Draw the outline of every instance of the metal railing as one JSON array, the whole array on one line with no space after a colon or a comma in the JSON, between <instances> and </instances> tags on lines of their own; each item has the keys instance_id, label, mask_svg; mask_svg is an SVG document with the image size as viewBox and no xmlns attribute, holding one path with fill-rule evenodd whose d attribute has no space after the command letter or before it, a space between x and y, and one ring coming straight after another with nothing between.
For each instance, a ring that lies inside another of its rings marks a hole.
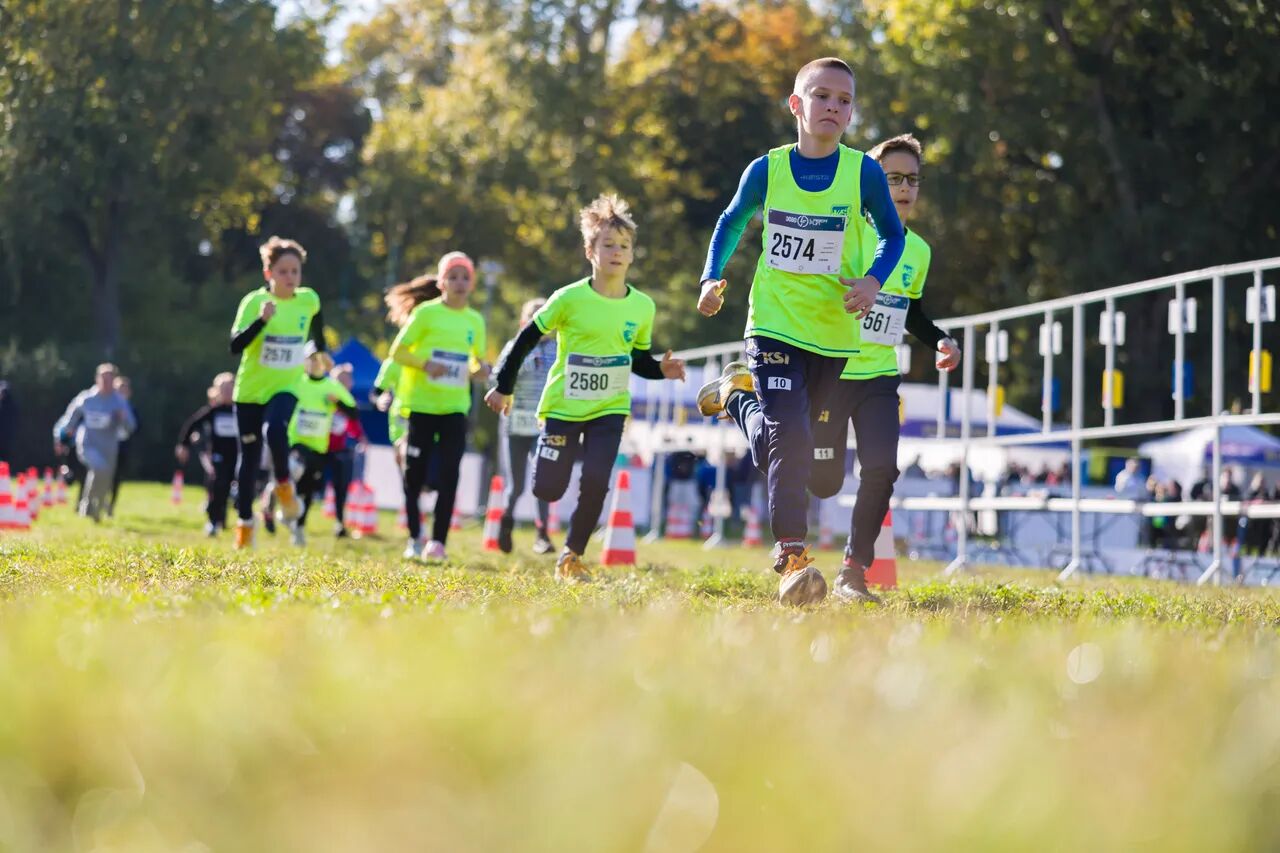
<instances>
[{"instance_id":1,"label":"metal railing","mask_svg":"<svg viewBox=\"0 0 1280 853\"><path fill-rule=\"evenodd\" d=\"M1214 267L991 312L941 320L937 324L962 341L960 438L948 438L946 405L949 397L950 374L938 373L939 399L936 441L960 446L959 497L894 499L904 509L944 509L963 513L983 509L1028 509L1027 498L977 498L970 494L969 462L972 449L983 446L1012 446L1070 441L1071 497L1036 500L1035 510L1071 514L1071 556L1058 578L1067 579L1082 565L1081 514L1089 511L1168 515L1172 505L1082 498L1081 491L1081 454L1085 442L1174 432L1201 426L1212 426L1212 501L1175 503L1178 514L1212 516L1212 560L1197 580L1201 585L1219 578L1223 564L1223 519L1225 515L1265 518L1280 517L1277 508L1222 501L1222 427L1229 425L1280 425L1280 413L1262 411L1262 324L1269 319L1262 274L1280 268L1280 258ZM1116 346L1123 326L1118 322L1117 299L1171 290L1170 333L1174 336L1173 385L1173 419L1116 425L1114 387ZM1035 317L1041 320L1042 380L1042 421L1040 431L998 436L995 411L1002 351L1001 326ZM1226 324L1226 279L1238 276L1252 276L1252 290L1245 294L1252 314L1250 413L1224 414L1224 336ZM1186 417L1188 307L1195 305L1186 295L1187 286L1205 282L1211 283L1211 338L1210 413L1206 416ZM1103 310L1099 339L1104 351L1103 426L1085 427L1085 310L1101 303ZM1071 399L1070 424L1063 430L1052 423L1055 345L1061 328L1056 318L1069 314L1071 320L1070 367ZM676 426L691 394L674 383L661 383L645 417L652 426ZM726 361L742 356L743 342L735 341L677 352L690 364L690 385L697 386L697 365L702 364L707 375L717 372ZM969 399L974 392L978 331L986 330L987 400L986 435L975 436ZM676 445L672 438L680 431L656 429L653 447L657 460L653 498L654 530L661 519L664 453ZM949 576L963 570L970 559L967 524L957 525L956 555L944 572ZM706 544L715 545L724 535L724 518L716 517L715 532ZM724 491L726 470L722 463L717 470L717 490ZM717 429L719 449L725 448L724 431L731 427Z\"/></svg>"}]
</instances>

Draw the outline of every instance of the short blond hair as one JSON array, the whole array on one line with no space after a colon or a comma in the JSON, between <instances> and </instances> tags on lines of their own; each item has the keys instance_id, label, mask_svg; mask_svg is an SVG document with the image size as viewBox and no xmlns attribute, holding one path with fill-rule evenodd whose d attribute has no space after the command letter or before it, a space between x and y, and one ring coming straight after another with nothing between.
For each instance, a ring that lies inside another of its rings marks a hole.
<instances>
[{"instance_id":1,"label":"short blond hair","mask_svg":"<svg viewBox=\"0 0 1280 853\"><path fill-rule=\"evenodd\" d=\"M634 239L638 229L630 211L629 205L615 194L610 193L601 195L579 212L580 225L585 247L591 248L600 234L607 230L619 231Z\"/></svg>"},{"instance_id":2,"label":"short blond hair","mask_svg":"<svg viewBox=\"0 0 1280 853\"><path fill-rule=\"evenodd\" d=\"M119 368L113 363L105 362L98 365L95 370L95 376L99 376L108 372L119 375Z\"/></svg>"},{"instance_id":3,"label":"short blond hair","mask_svg":"<svg viewBox=\"0 0 1280 853\"><path fill-rule=\"evenodd\" d=\"M853 82L857 82L854 73L847 62L837 57L829 56L813 60L807 63L797 72L793 86L793 94L802 95L807 78L812 74L823 69L834 68L842 71L848 74Z\"/></svg>"},{"instance_id":4,"label":"short blond hair","mask_svg":"<svg viewBox=\"0 0 1280 853\"><path fill-rule=\"evenodd\" d=\"M306 250L297 241L276 236L272 236L258 248L264 269L270 269L285 255L292 254L296 256L300 263L305 263L307 255Z\"/></svg>"}]
</instances>

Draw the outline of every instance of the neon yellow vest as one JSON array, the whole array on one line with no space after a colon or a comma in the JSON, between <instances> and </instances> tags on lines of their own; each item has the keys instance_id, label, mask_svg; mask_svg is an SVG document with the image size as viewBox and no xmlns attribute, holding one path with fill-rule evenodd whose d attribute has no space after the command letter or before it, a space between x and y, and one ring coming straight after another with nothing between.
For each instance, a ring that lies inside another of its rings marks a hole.
<instances>
[{"instance_id":1,"label":"neon yellow vest","mask_svg":"<svg viewBox=\"0 0 1280 853\"><path fill-rule=\"evenodd\" d=\"M861 206L861 152L841 145L839 162L830 188L820 192L805 191L796 184L790 166L792 144L768 152L768 183L764 205L763 248L752 285L745 337L757 335L782 341L820 355L844 358L857 354L857 323L844 309L843 298L847 288L838 278L853 278L863 274L859 234L856 228Z\"/></svg>"},{"instance_id":2,"label":"neon yellow vest","mask_svg":"<svg viewBox=\"0 0 1280 853\"><path fill-rule=\"evenodd\" d=\"M931 248L914 230L906 229L906 237L904 249L898 264L882 286L881 292L896 295L904 295L911 299L918 299L922 296L931 258ZM897 376L899 372L896 353L893 346L860 340L858 354L849 358L841 375L841 379L868 379L881 376ZM864 222L861 226L865 265L870 266L879 237L873 226Z\"/></svg>"}]
</instances>

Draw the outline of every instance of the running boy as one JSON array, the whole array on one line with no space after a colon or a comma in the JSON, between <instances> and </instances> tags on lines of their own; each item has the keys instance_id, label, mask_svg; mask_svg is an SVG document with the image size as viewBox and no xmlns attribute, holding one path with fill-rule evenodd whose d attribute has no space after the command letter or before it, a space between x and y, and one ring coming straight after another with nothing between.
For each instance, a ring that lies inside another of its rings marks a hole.
<instances>
[{"instance_id":1,"label":"running boy","mask_svg":"<svg viewBox=\"0 0 1280 853\"><path fill-rule=\"evenodd\" d=\"M55 452L62 456L66 444L74 442L76 454L86 471L77 512L97 522L109 503L120 437L130 435L137 425L131 406L115 389L116 368L112 363L99 364L95 372L95 384L76 396L53 428Z\"/></svg>"},{"instance_id":2,"label":"running boy","mask_svg":"<svg viewBox=\"0 0 1280 853\"><path fill-rule=\"evenodd\" d=\"M291 390L303 376L304 346L309 339L318 351L325 351L324 328L319 297L314 290L301 286L305 251L299 243L273 236L259 248L266 285L242 298L231 333L230 351L241 356L233 393L239 438L236 505L239 518L235 541L236 549L250 547L253 542L253 502L260 468L262 438L269 447L276 495L283 521L293 521L302 511L289 475L288 425L297 401Z\"/></svg>"},{"instance_id":3,"label":"running boy","mask_svg":"<svg viewBox=\"0 0 1280 853\"><path fill-rule=\"evenodd\" d=\"M627 205L615 195L602 195L579 213L585 254L592 267L591 277L558 289L506 349L495 384L484 400L497 413L509 412L520 366L545 334L557 335L557 353L536 413L544 423L538 440L533 475L533 494L542 501L555 501L564 495L576 459L582 460L578 502L571 519L566 544L556 564L558 580L584 582L591 577L581 558L600 516L630 405L629 381L631 371L647 379L684 379L684 362L667 352L659 363L650 353L655 307L653 300L625 281L632 261L637 228Z\"/></svg>"},{"instance_id":4,"label":"running boy","mask_svg":"<svg viewBox=\"0 0 1280 853\"><path fill-rule=\"evenodd\" d=\"M900 382L895 346L902 341L904 329L938 353L936 368L950 372L961 362L959 345L931 321L922 308L921 299L931 259L931 249L917 232L906 228L906 245L899 262L880 290L884 297L861 319L859 352L850 358L841 374L838 403L833 401L831 421L840 428L832 446L839 448L839 477L843 478L843 460L848 424L852 421L861 473L843 565L833 590L840 599L879 602L866 586L865 575L874 558L874 547L898 477L897 454L900 431L898 387ZM886 177L898 215L905 227L918 197L922 159L922 146L911 134L903 134L876 145L866 156L880 163ZM877 233L864 221L859 224L865 246L874 245Z\"/></svg>"},{"instance_id":5,"label":"running boy","mask_svg":"<svg viewBox=\"0 0 1280 853\"><path fill-rule=\"evenodd\" d=\"M764 208L763 248L751 286L745 349L749 363L730 362L722 376L699 391L699 408L706 416L726 411L747 437L756 465L766 474L771 526L776 540L774 570L780 574L779 601L799 605L818 602L826 595L826 582L807 553L807 494L814 452L811 412L833 396L846 360L857 353L858 317L876 303L880 284L888 278L902 253L903 234L883 173L877 162L839 143L852 118L854 76L846 62L830 57L812 61L799 70L788 105L797 122L798 143L777 148L748 165L734 198L717 223L704 269L698 311L712 317L723 305L723 271L747 223L758 208ZM867 274L856 224L865 210L874 218L879 236L874 259Z\"/></svg>"},{"instance_id":6,"label":"running boy","mask_svg":"<svg viewBox=\"0 0 1280 853\"><path fill-rule=\"evenodd\" d=\"M237 428L233 406L234 375L226 371L215 376L209 395L209 402L190 416L180 429L174 455L180 464L185 465L189 458L190 447L198 440L208 448L208 464L205 469L207 493L205 534L212 537L225 527L228 499L237 461Z\"/></svg>"},{"instance_id":7,"label":"running boy","mask_svg":"<svg viewBox=\"0 0 1280 853\"><path fill-rule=\"evenodd\" d=\"M438 288L444 296L426 301L414 308L393 342L388 356L403 367L396 394L398 406L408 414L408 429L403 468L406 517L410 539L403 556L407 559L443 560L456 497L459 471L466 444L467 417L471 407L470 383L472 375L488 376L482 358L485 348L485 325L482 315L468 305L474 282L474 263L462 252L449 252L438 262L438 279L423 283ZM417 503L433 461L439 481L433 515L432 538L424 547Z\"/></svg>"},{"instance_id":8,"label":"running boy","mask_svg":"<svg viewBox=\"0 0 1280 853\"><path fill-rule=\"evenodd\" d=\"M318 349L313 342L306 343L305 374L291 390L297 402L288 426L288 435L297 481L296 491L302 505L300 514L291 524L292 543L299 546L305 545L305 523L312 500L322 489L324 472L329 460L330 440L335 413L341 408L352 417L356 416L354 397L343 384L328 374L333 362L328 354Z\"/></svg>"},{"instance_id":9,"label":"running boy","mask_svg":"<svg viewBox=\"0 0 1280 853\"><path fill-rule=\"evenodd\" d=\"M507 475L508 501L500 526L497 539L499 548L504 554L513 551L514 512L518 501L524 491L529 458L533 452L540 429L537 412L542 393L557 355L557 348L554 336L542 336L519 370L514 385L512 404L508 413L500 418L500 456L506 451L503 468ZM537 530L533 551L538 554L549 554L555 548L548 535L549 503L537 498ZM539 298L527 301L521 309L520 328L525 329L547 300ZM499 363L503 362L514 343L512 338L498 358Z\"/></svg>"}]
</instances>

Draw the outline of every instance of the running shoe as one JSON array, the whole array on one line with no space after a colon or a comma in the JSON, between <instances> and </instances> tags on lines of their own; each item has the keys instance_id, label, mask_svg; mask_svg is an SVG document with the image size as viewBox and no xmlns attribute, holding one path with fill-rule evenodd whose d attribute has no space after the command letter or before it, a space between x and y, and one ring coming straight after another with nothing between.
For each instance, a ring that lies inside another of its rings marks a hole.
<instances>
[{"instance_id":1,"label":"running shoe","mask_svg":"<svg viewBox=\"0 0 1280 853\"><path fill-rule=\"evenodd\" d=\"M581 556L573 552L566 547L561 553L556 564L555 576L558 581L577 583L590 583L592 578Z\"/></svg>"},{"instance_id":2,"label":"running shoe","mask_svg":"<svg viewBox=\"0 0 1280 853\"><path fill-rule=\"evenodd\" d=\"M833 592L836 597L847 602L860 602L876 604L881 604L881 598L869 590L866 581L866 568L853 561L851 557L845 556L844 567L837 577L834 585Z\"/></svg>"},{"instance_id":3,"label":"running shoe","mask_svg":"<svg viewBox=\"0 0 1280 853\"><path fill-rule=\"evenodd\" d=\"M701 414L708 417L722 414L726 404L734 392L741 391L754 393L754 383L748 365L742 361L734 361L725 365L721 375L702 386L697 395L697 405Z\"/></svg>"},{"instance_id":4,"label":"running shoe","mask_svg":"<svg viewBox=\"0 0 1280 853\"><path fill-rule=\"evenodd\" d=\"M775 561L774 570L780 574L778 593L779 603L801 606L820 603L827 594L827 584L822 574L812 566L813 560L809 555L807 546L799 544L780 547Z\"/></svg>"}]
</instances>

